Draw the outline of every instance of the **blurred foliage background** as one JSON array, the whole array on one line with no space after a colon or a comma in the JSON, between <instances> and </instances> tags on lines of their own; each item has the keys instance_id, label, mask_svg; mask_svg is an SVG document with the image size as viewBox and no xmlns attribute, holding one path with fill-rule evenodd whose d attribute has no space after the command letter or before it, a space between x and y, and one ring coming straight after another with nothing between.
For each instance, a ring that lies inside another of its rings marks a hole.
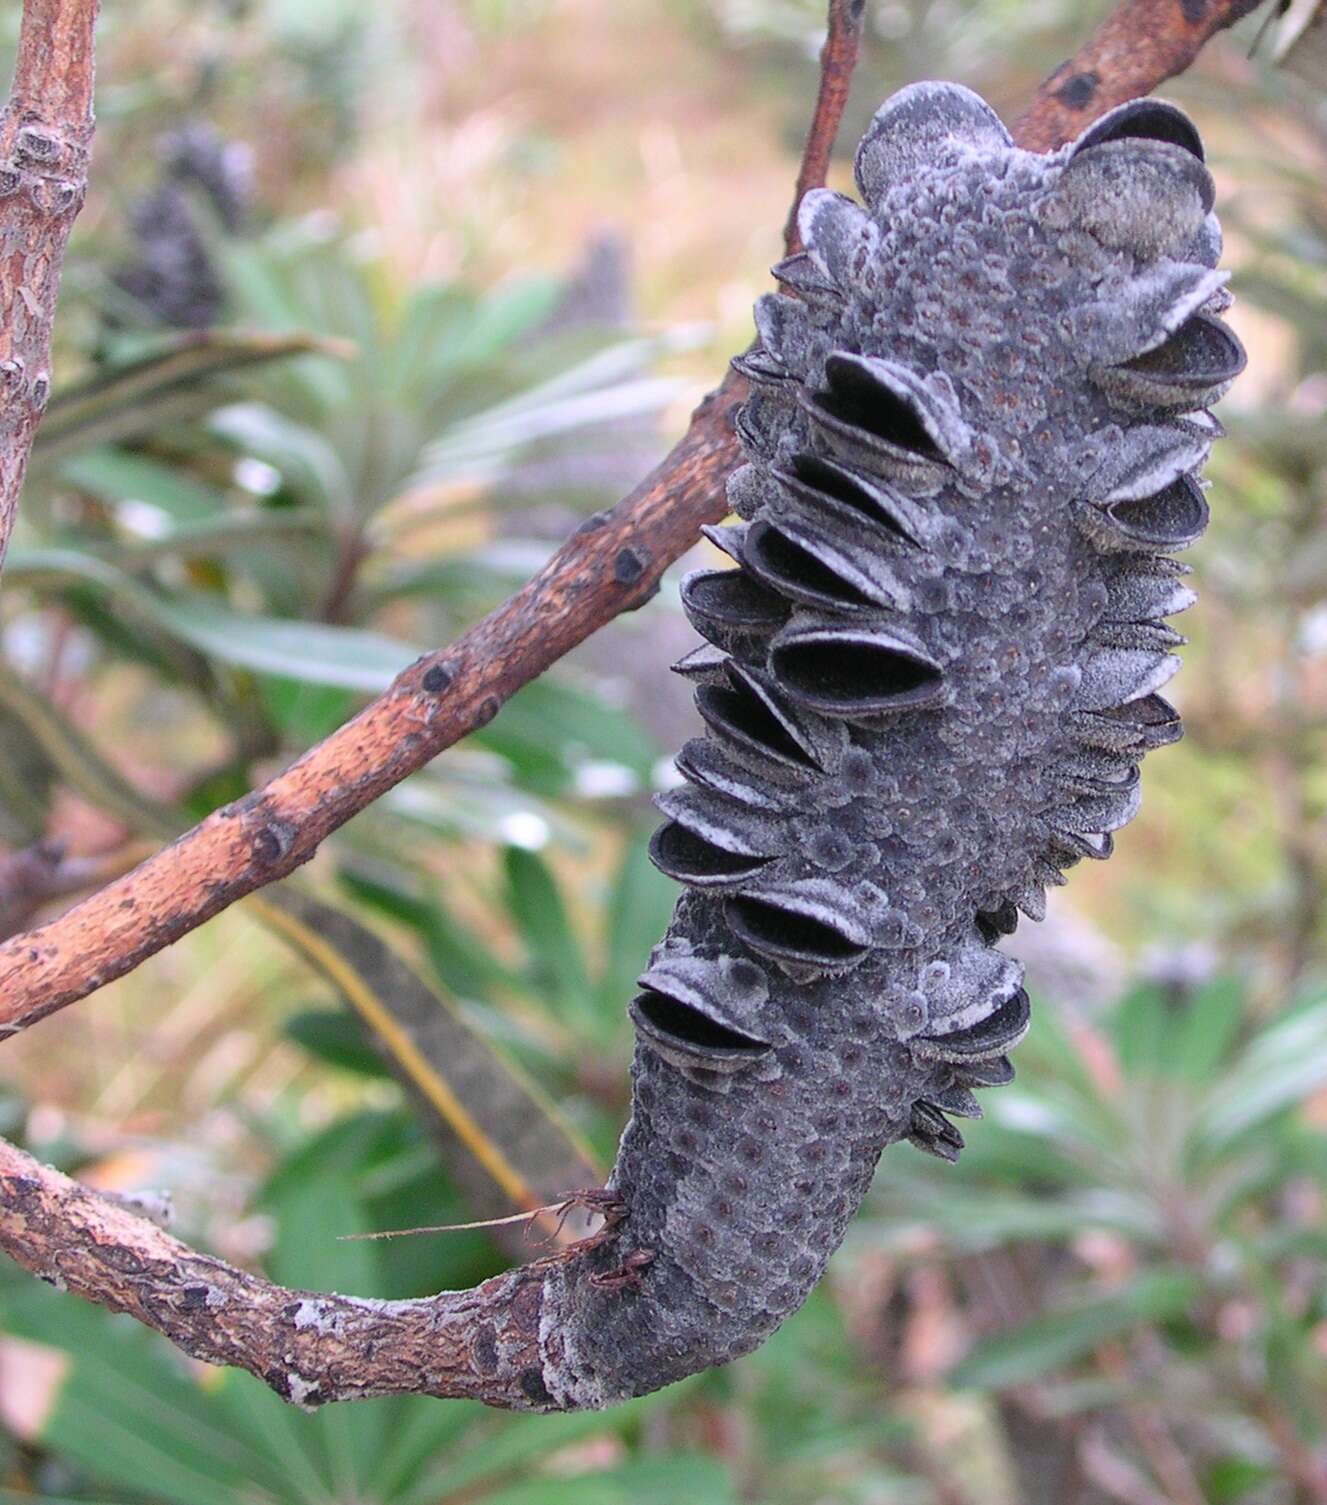
<instances>
[{"instance_id":1,"label":"blurred foliage background","mask_svg":"<svg viewBox=\"0 0 1327 1505\"><path fill-rule=\"evenodd\" d=\"M766 287L814 87L820 0L148 0L104 15L93 189L75 233L57 328L59 385L41 430L0 607L0 933L21 930L287 761L346 717L403 664L495 605L582 516L617 499L681 430L689 407L749 336L750 302ZM1214 527L1191 557L1202 593L1179 690L1189 738L1149 762L1145 808L1111 863L1080 874L1045 924L1019 933L1037 1002L1035 1029L956 1169L896 1146L823 1288L766 1348L738 1364L604 1416L510 1418L458 1403L394 1399L299 1414L242 1374L202 1370L132 1323L0 1270L0 1500L541 1505L748 1501L779 1505L1322 1505L1327 1499L1327 760L1327 112L1318 87L1275 67L1253 17L1168 91L1199 117L1215 167L1251 368L1222 413L1232 433L1212 466ZM670 588L516 697L491 725L340 831L298 882L238 906L119 983L4 1047L0 1127L39 1155L123 1196L169 1191L181 1235L290 1284L397 1297L468 1284L529 1251L518 1234L338 1243L337 1234L497 1215L593 1181L610 1161L627 1102L625 999L674 897L643 856L650 806L694 714L665 669L691 639ZM868 0L868 43L844 136L850 144L881 96L919 76L960 78L1011 115L1107 7L1056 0Z\"/></svg>"}]
</instances>

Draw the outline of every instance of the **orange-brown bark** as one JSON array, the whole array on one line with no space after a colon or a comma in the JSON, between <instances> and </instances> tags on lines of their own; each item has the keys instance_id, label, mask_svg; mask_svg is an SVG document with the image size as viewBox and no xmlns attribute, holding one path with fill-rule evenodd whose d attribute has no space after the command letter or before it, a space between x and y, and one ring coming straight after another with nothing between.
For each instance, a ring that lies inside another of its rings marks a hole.
<instances>
[{"instance_id":1,"label":"orange-brown bark","mask_svg":"<svg viewBox=\"0 0 1327 1505\"><path fill-rule=\"evenodd\" d=\"M83 202L92 129L93 35L98 0L27 0L24 6L14 78L9 103L0 118L0 567L7 549L34 432L49 393L51 335L62 263L72 222Z\"/></svg>"},{"instance_id":2,"label":"orange-brown bark","mask_svg":"<svg viewBox=\"0 0 1327 1505\"><path fill-rule=\"evenodd\" d=\"M1049 76L1012 129L1017 142L1031 150L1050 151L1074 138L1084 127L1116 105L1150 93L1168 79L1186 70L1213 34L1232 25L1258 7L1262 0L1122 0L1083 47Z\"/></svg>"}]
</instances>

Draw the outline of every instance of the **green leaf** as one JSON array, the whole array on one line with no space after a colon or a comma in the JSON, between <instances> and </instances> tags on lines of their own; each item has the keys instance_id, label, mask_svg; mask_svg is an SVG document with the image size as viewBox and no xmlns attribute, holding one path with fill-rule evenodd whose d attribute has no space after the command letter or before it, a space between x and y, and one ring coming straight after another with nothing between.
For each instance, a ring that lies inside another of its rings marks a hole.
<instances>
[{"instance_id":1,"label":"green leaf","mask_svg":"<svg viewBox=\"0 0 1327 1505\"><path fill-rule=\"evenodd\" d=\"M432 988L379 936L351 915L287 884L247 901L267 926L288 942L337 989L375 1037L386 1061L420 1108L432 1132L443 1142L449 1167L483 1214L541 1207L578 1188L601 1185L603 1175L540 1091L468 1026L445 998Z\"/></svg>"},{"instance_id":2,"label":"green leaf","mask_svg":"<svg viewBox=\"0 0 1327 1505\"><path fill-rule=\"evenodd\" d=\"M1155 1073L1196 1084L1208 1081L1219 1068L1234 1043L1244 1015L1245 991L1237 979L1217 979L1177 1000L1156 984L1143 984L1130 990L1120 1003L1110 1024L1121 1066L1132 1076Z\"/></svg>"},{"instance_id":3,"label":"green leaf","mask_svg":"<svg viewBox=\"0 0 1327 1505\"><path fill-rule=\"evenodd\" d=\"M97 808L105 810L133 830L172 838L185 823L174 810L139 793L122 774L101 756L86 737L48 699L36 693L0 660L0 709L19 724L66 783Z\"/></svg>"},{"instance_id":4,"label":"green leaf","mask_svg":"<svg viewBox=\"0 0 1327 1505\"><path fill-rule=\"evenodd\" d=\"M438 349L439 374L451 375L469 367L488 363L546 317L552 311L560 291L559 282L548 278L526 278L490 292L472 307L471 316L446 344Z\"/></svg>"},{"instance_id":5,"label":"green leaf","mask_svg":"<svg viewBox=\"0 0 1327 1505\"><path fill-rule=\"evenodd\" d=\"M138 344L138 353L111 368L99 370L87 380L55 392L34 438L33 467L52 465L78 451L159 431L166 422L199 415L227 397L217 381L248 367L300 354L344 355L345 346L304 333L269 334L235 329L217 329L204 332L155 336Z\"/></svg>"},{"instance_id":6,"label":"green leaf","mask_svg":"<svg viewBox=\"0 0 1327 1505\"><path fill-rule=\"evenodd\" d=\"M200 1385L186 1376L164 1339L126 1318L111 1316L72 1297L26 1283L18 1299L5 1298L3 1329L68 1353L70 1367L39 1433L42 1441L85 1469L94 1481L135 1492L151 1479L154 1496L186 1505L231 1505L242 1488L256 1504L284 1505L286 1495L281 1471L260 1451L229 1430Z\"/></svg>"},{"instance_id":7,"label":"green leaf","mask_svg":"<svg viewBox=\"0 0 1327 1505\"><path fill-rule=\"evenodd\" d=\"M443 986L466 1000L490 1001L496 990L515 987L519 980L495 956L491 944L471 932L450 915L438 891L423 898L382 877L351 871L341 874L345 887L361 902L411 927L423 940L436 975Z\"/></svg>"},{"instance_id":8,"label":"green leaf","mask_svg":"<svg viewBox=\"0 0 1327 1505\"><path fill-rule=\"evenodd\" d=\"M245 615L235 611L215 598L198 594L162 595L105 561L69 550L14 550L8 567L10 582L65 584L81 580L112 593L117 601L205 655L221 663L308 683L376 693L386 688L401 670L420 655L420 649L369 631L298 620Z\"/></svg>"},{"instance_id":9,"label":"green leaf","mask_svg":"<svg viewBox=\"0 0 1327 1505\"><path fill-rule=\"evenodd\" d=\"M1186 1271L1160 1269L1141 1274L1122 1288L1080 1301L1077 1305L1036 1319L978 1342L965 1358L949 1373L952 1384L966 1388L995 1389L1025 1384L1072 1364L1093 1351L1100 1343L1143 1324L1167 1320L1184 1314L1202 1288L1198 1276Z\"/></svg>"},{"instance_id":10,"label":"green leaf","mask_svg":"<svg viewBox=\"0 0 1327 1505\"><path fill-rule=\"evenodd\" d=\"M157 599L152 612L158 621L199 651L220 662L307 683L375 693L383 690L422 652L418 648L369 631L314 622L244 615L209 597L196 595Z\"/></svg>"},{"instance_id":11,"label":"green leaf","mask_svg":"<svg viewBox=\"0 0 1327 1505\"><path fill-rule=\"evenodd\" d=\"M225 507L225 496L222 491L199 480L181 467L110 446L104 446L70 457L59 465L58 474L62 480L110 503L136 501L148 503L178 522L194 522L211 518Z\"/></svg>"},{"instance_id":12,"label":"green leaf","mask_svg":"<svg viewBox=\"0 0 1327 1505\"><path fill-rule=\"evenodd\" d=\"M282 1505L289 1499L302 1505L324 1505L332 1489L321 1447L305 1416L280 1399L267 1385L239 1369L223 1371L213 1399L219 1417L239 1436L277 1462L283 1482Z\"/></svg>"},{"instance_id":13,"label":"green leaf","mask_svg":"<svg viewBox=\"0 0 1327 1505\"><path fill-rule=\"evenodd\" d=\"M1320 998L1264 1029L1250 1044L1234 1066L1214 1083L1192 1129L1190 1148L1201 1157L1217 1157L1295 1107L1327 1083L1327 1001Z\"/></svg>"},{"instance_id":14,"label":"green leaf","mask_svg":"<svg viewBox=\"0 0 1327 1505\"><path fill-rule=\"evenodd\" d=\"M474 317L475 301L473 294L458 285L432 283L412 289L400 316L396 339L385 354L382 376L385 386L407 398L418 398L421 388L434 385L452 373L449 363L460 344L459 334Z\"/></svg>"},{"instance_id":15,"label":"green leaf","mask_svg":"<svg viewBox=\"0 0 1327 1505\"><path fill-rule=\"evenodd\" d=\"M430 1505L466 1492L480 1502L486 1498L475 1486L507 1477L548 1455L598 1433L622 1431L662 1402L657 1394L616 1406L609 1417L595 1413L560 1413L522 1416L519 1426L503 1428L483 1438L461 1457L448 1460L439 1468L423 1476L418 1486L401 1497L400 1505ZM677 1399L676 1386L669 1393L671 1399Z\"/></svg>"},{"instance_id":16,"label":"green leaf","mask_svg":"<svg viewBox=\"0 0 1327 1505\"><path fill-rule=\"evenodd\" d=\"M1216 1505L1238 1505L1257 1498L1266 1486L1276 1487L1280 1479L1279 1471L1267 1462L1232 1455L1212 1462L1205 1468L1201 1481L1205 1497Z\"/></svg>"},{"instance_id":17,"label":"green leaf","mask_svg":"<svg viewBox=\"0 0 1327 1505\"><path fill-rule=\"evenodd\" d=\"M39 1505L123 1505L122 1500L114 1500L81 1493L76 1497L52 1494L45 1491L39 1496L34 1496L29 1492L19 1493L8 1489L0 1488L0 1505L34 1505L34 1501L39 1501Z\"/></svg>"},{"instance_id":18,"label":"green leaf","mask_svg":"<svg viewBox=\"0 0 1327 1505\"><path fill-rule=\"evenodd\" d=\"M0 703L0 748L4 749L0 762L0 841L17 848L39 840L47 833L51 802L57 772L41 743L26 726L22 718ZM4 680L0 677L0 702L4 700Z\"/></svg>"},{"instance_id":19,"label":"green leaf","mask_svg":"<svg viewBox=\"0 0 1327 1505\"><path fill-rule=\"evenodd\" d=\"M350 718L356 704L354 692L340 686L310 683L280 675L264 674L257 680L257 692L263 707L286 743L307 746L322 740Z\"/></svg>"},{"instance_id":20,"label":"green leaf","mask_svg":"<svg viewBox=\"0 0 1327 1505\"><path fill-rule=\"evenodd\" d=\"M1244 1020L1247 1003L1245 988L1238 978L1223 977L1213 979L1196 990L1169 1038L1173 1043L1168 1059L1176 1077L1200 1085L1212 1078L1226 1060L1234 1047Z\"/></svg>"},{"instance_id":21,"label":"green leaf","mask_svg":"<svg viewBox=\"0 0 1327 1505\"><path fill-rule=\"evenodd\" d=\"M320 1059L343 1069L362 1075L381 1078L390 1075L380 1056L366 1037L363 1026L352 1016L337 1010L308 1010L288 1018L282 1028L288 1037Z\"/></svg>"},{"instance_id":22,"label":"green leaf","mask_svg":"<svg viewBox=\"0 0 1327 1505\"><path fill-rule=\"evenodd\" d=\"M428 448L411 485L435 484L464 477L482 479L496 476L513 455L530 444L626 418L658 413L677 397L682 388L678 382L668 378L641 378L608 388L552 398L529 392L456 425L442 438Z\"/></svg>"},{"instance_id":23,"label":"green leaf","mask_svg":"<svg viewBox=\"0 0 1327 1505\"><path fill-rule=\"evenodd\" d=\"M1156 1070L1160 1064L1168 1021L1168 1011L1162 991L1153 984L1144 983L1129 990L1122 999L1112 1019L1112 1034L1121 1066L1130 1076Z\"/></svg>"},{"instance_id":24,"label":"green leaf","mask_svg":"<svg viewBox=\"0 0 1327 1505\"><path fill-rule=\"evenodd\" d=\"M373 1482L375 1496L385 1501L393 1501L416 1485L428 1466L450 1449L454 1449L468 1430L492 1418L485 1407L473 1402L424 1400L407 1405L392 1433Z\"/></svg>"},{"instance_id":25,"label":"green leaf","mask_svg":"<svg viewBox=\"0 0 1327 1505\"><path fill-rule=\"evenodd\" d=\"M439 833L450 839L497 843L518 839L514 834L524 829L540 842L558 832L574 843L573 828L559 811L522 786L516 772L502 759L473 747L455 750L444 766L433 765L385 794L378 809L430 833Z\"/></svg>"},{"instance_id":26,"label":"green leaf","mask_svg":"<svg viewBox=\"0 0 1327 1505\"><path fill-rule=\"evenodd\" d=\"M618 1023L625 1018L625 1004L636 991L635 980L644 967L649 952L667 926L677 897L675 885L650 862L644 831L632 829L624 840L623 855L608 905L605 921L606 952L597 990L600 1017Z\"/></svg>"},{"instance_id":27,"label":"green leaf","mask_svg":"<svg viewBox=\"0 0 1327 1505\"><path fill-rule=\"evenodd\" d=\"M536 985L557 1007L563 1019L593 1024L593 990L581 945L573 929L552 871L538 854L510 845L504 853L508 906L525 942L528 963Z\"/></svg>"},{"instance_id":28,"label":"green leaf","mask_svg":"<svg viewBox=\"0 0 1327 1505\"><path fill-rule=\"evenodd\" d=\"M910 1238L919 1226L939 1229L957 1248L982 1250L1018 1242L1068 1242L1093 1227L1110 1229L1146 1243L1158 1236L1156 1211L1145 1198L1103 1188L1089 1188L1056 1196L1007 1192L995 1185L952 1185L949 1176L938 1182L928 1172L926 1178L891 1176L887 1192L877 1198L890 1212L889 1222ZM979 1138L985 1130L977 1130L972 1137Z\"/></svg>"},{"instance_id":29,"label":"green leaf","mask_svg":"<svg viewBox=\"0 0 1327 1505\"><path fill-rule=\"evenodd\" d=\"M635 1460L621 1466L600 1471L580 1473L568 1477L542 1476L482 1496L482 1505L674 1505L683 1499L690 1505L733 1505L737 1498L725 1468L710 1458L673 1454L665 1458Z\"/></svg>"},{"instance_id":30,"label":"green leaf","mask_svg":"<svg viewBox=\"0 0 1327 1505\"><path fill-rule=\"evenodd\" d=\"M510 699L493 722L474 735L478 744L508 758L528 787L547 795L564 794L578 764L592 760L623 765L647 788L653 768L662 755L658 743L627 714L562 679L543 678L523 687Z\"/></svg>"},{"instance_id":31,"label":"green leaf","mask_svg":"<svg viewBox=\"0 0 1327 1505\"><path fill-rule=\"evenodd\" d=\"M171 556L202 557L254 550L265 542L289 535L325 535L326 520L313 509L283 506L267 508L245 508L195 522L181 524L154 536L121 541L108 548L98 546L98 550L131 567L148 560Z\"/></svg>"},{"instance_id":32,"label":"green leaf","mask_svg":"<svg viewBox=\"0 0 1327 1505\"><path fill-rule=\"evenodd\" d=\"M210 429L243 453L269 462L283 477L291 489L307 501L343 517L353 512L355 498L352 480L332 443L315 429L290 419L264 403L252 402L225 406L210 417Z\"/></svg>"}]
</instances>

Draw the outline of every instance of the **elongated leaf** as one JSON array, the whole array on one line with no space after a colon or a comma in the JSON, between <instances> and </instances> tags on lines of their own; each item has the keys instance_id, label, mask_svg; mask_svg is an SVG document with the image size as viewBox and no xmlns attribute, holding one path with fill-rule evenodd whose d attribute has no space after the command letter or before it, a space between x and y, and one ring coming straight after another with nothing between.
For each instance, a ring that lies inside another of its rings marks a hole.
<instances>
[{"instance_id":1,"label":"elongated leaf","mask_svg":"<svg viewBox=\"0 0 1327 1505\"><path fill-rule=\"evenodd\" d=\"M94 805L115 817L133 830L160 836L174 836L185 822L170 808L137 791L124 776L101 756L82 732L47 700L28 687L0 659L0 708L13 717L41 750L50 764L72 788Z\"/></svg>"},{"instance_id":2,"label":"elongated leaf","mask_svg":"<svg viewBox=\"0 0 1327 1505\"><path fill-rule=\"evenodd\" d=\"M379 809L453 839L476 839L487 842L502 842L520 838L540 842L558 832L572 840L572 828L558 810L512 782L512 772L504 760L467 748L449 759L445 769L428 770L385 795Z\"/></svg>"},{"instance_id":3,"label":"elongated leaf","mask_svg":"<svg viewBox=\"0 0 1327 1505\"><path fill-rule=\"evenodd\" d=\"M384 387L408 400L414 397L422 385L433 385L447 373L447 358L458 347L458 335L474 317L475 297L460 285L432 283L412 289L402 310L396 339L385 354L382 376Z\"/></svg>"},{"instance_id":4,"label":"elongated leaf","mask_svg":"<svg viewBox=\"0 0 1327 1505\"><path fill-rule=\"evenodd\" d=\"M505 287L493 290L472 305L469 317L453 330L452 337L436 350L432 379L451 378L474 366L487 364L548 315L556 302L561 288L555 280L546 278L524 278Z\"/></svg>"},{"instance_id":5,"label":"elongated leaf","mask_svg":"<svg viewBox=\"0 0 1327 1505\"><path fill-rule=\"evenodd\" d=\"M300 534L321 534L325 532L325 520L313 508L281 507L268 509L243 509L173 527L155 536L118 544L105 550L107 556L130 566L152 559L175 555L202 557L261 548L265 540Z\"/></svg>"},{"instance_id":6,"label":"elongated leaf","mask_svg":"<svg viewBox=\"0 0 1327 1505\"><path fill-rule=\"evenodd\" d=\"M452 917L438 892L421 895L383 877L348 870L343 876L344 885L359 901L412 928L422 940L441 986L464 999L491 1001L495 991L515 987L519 980L494 954L492 948Z\"/></svg>"},{"instance_id":7,"label":"elongated leaf","mask_svg":"<svg viewBox=\"0 0 1327 1505\"><path fill-rule=\"evenodd\" d=\"M409 484L415 487L465 477L483 479L494 477L519 448L534 441L555 437L623 418L659 413L683 391L680 383L668 378L642 378L612 388L535 401L521 398L460 424L427 450L422 465Z\"/></svg>"},{"instance_id":8,"label":"elongated leaf","mask_svg":"<svg viewBox=\"0 0 1327 1505\"><path fill-rule=\"evenodd\" d=\"M1235 979L1217 979L1177 1002L1158 986L1145 983L1129 991L1117 1008L1111 1026L1120 1063L1131 1076L1158 1073L1197 1085L1212 1078L1232 1045L1243 1016L1245 1001L1243 988Z\"/></svg>"},{"instance_id":9,"label":"elongated leaf","mask_svg":"<svg viewBox=\"0 0 1327 1505\"><path fill-rule=\"evenodd\" d=\"M639 1459L615 1468L563 1477L546 1477L528 1480L483 1496L483 1505L673 1505L681 1499L692 1505L730 1505L737 1499L726 1471L714 1460L697 1457L676 1456L665 1459Z\"/></svg>"},{"instance_id":10,"label":"elongated leaf","mask_svg":"<svg viewBox=\"0 0 1327 1505\"><path fill-rule=\"evenodd\" d=\"M1235 1065L1214 1083L1191 1134L1191 1149L1200 1156L1217 1156L1327 1085L1327 1001L1320 999L1269 1026L1250 1045Z\"/></svg>"},{"instance_id":11,"label":"elongated leaf","mask_svg":"<svg viewBox=\"0 0 1327 1505\"><path fill-rule=\"evenodd\" d=\"M470 1428L492 1418L478 1402L450 1401L444 1404L429 1402L411 1404L394 1429L374 1480L374 1496L389 1501L394 1500L412 1486L426 1468L456 1444Z\"/></svg>"},{"instance_id":12,"label":"elongated leaf","mask_svg":"<svg viewBox=\"0 0 1327 1505\"><path fill-rule=\"evenodd\" d=\"M133 453L111 446L103 446L71 457L60 464L59 475L62 480L111 503L136 501L148 503L177 522L195 522L210 518L225 506L223 491L190 475L181 468L147 456Z\"/></svg>"},{"instance_id":13,"label":"elongated leaf","mask_svg":"<svg viewBox=\"0 0 1327 1505\"><path fill-rule=\"evenodd\" d=\"M319 1441L311 1433L307 1418L278 1397L268 1386L240 1370L226 1371L213 1397L218 1413L237 1436L248 1440L251 1446L279 1461L288 1497L302 1505L322 1505L332 1490Z\"/></svg>"},{"instance_id":14,"label":"elongated leaf","mask_svg":"<svg viewBox=\"0 0 1327 1505\"><path fill-rule=\"evenodd\" d=\"M214 598L195 593L165 597L104 560L69 550L12 551L7 579L32 584L90 583L113 593L118 605L126 606L196 650L221 663L309 683L370 692L380 691L421 652L418 648L371 632L291 619L241 615Z\"/></svg>"},{"instance_id":15,"label":"elongated leaf","mask_svg":"<svg viewBox=\"0 0 1327 1505\"><path fill-rule=\"evenodd\" d=\"M368 692L382 691L422 650L372 632L299 620L242 615L210 597L194 595L156 599L153 617L187 643L219 662L314 684Z\"/></svg>"},{"instance_id":16,"label":"elongated leaf","mask_svg":"<svg viewBox=\"0 0 1327 1505\"><path fill-rule=\"evenodd\" d=\"M286 1035L318 1058L345 1070L372 1077L383 1077L389 1075L388 1069L355 1018L340 1009L310 1009L286 1019L284 1030Z\"/></svg>"},{"instance_id":17,"label":"elongated leaf","mask_svg":"<svg viewBox=\"0 0 1327 1505\"><path fill-rule=\"evenodd\" d=\"M474 735L479 744L503 755L515 766L527 786L551 795L562 793L578 762L597 761L621 764L647 789L653 768L662 754L658 744L631 716L564 680L545 677L525 686L515 694L492 723Z\"/></svg>"},{"instance_id":18,"label":"elongated leaf","mask_svg":"<svg viewBox=\"0 0 1327 1505\"><path fill-rule=\"evenodd\" d=\"M457 1496L483 1501L486 1496L475 1487L485 1482L504 1480L552 1453L596 1434L623 1430L663 1403L663 1391L616 1406L609 1416L596 1413L555 1413L522 1417L519 1426L502 1428L454 1460L450 1460L421 1479L418 1486L402 1496L401 1505L428 1505ZM672 1402L679 1396L676 1386L665 1393Z\"/></svg>"},{"instance_id":19,"label":"elongated leaf","mask_svg":"<svg viewBox=\"0 0 1327 1505\"><path fill-rule=\"evenodd\" d=\"M898 1229L901 1236L913 1237L918 1226L939 1229L957 1247L976 1251L1011 1243L1039 1241L1070 1241L1090 1229L1109 1229L1145 1243L1156 1239L1161 1231L1155 1208L1144 1198L1100 1188L1068 1193L1055 1197L1022 1195L986 1185L977 1194L971 1186L950 1187L947 1177L938 1182L928 1173L926 1178L892 1176L887 1191L873 1199L887 1206L889 1225Z\"/></svg>"},{"instance_id":20,"label":"elongated leaf","mask_svg":"<svg viewBox=\"0 0 1327 1505\"><path fill-rule=\"evenodd\" d=\"M43 1492L40 1497L41 1505L122 1505L121 1501L83 1494L77 1497L58 1495ZM26 1492L21 1494L8 1489L0 1489L0 1505L33 1505L34 1496Z\"/></svg>"},{"instance_id":21,"label":"elongated leaf","mask_svg":"<svg viewBox=\"0 0 1327 1505\"><path fill-rule=\"evenodd\" d=\"M428 984L378 935L344 911L287 885L249 901L265 924L285 939L341 993L373 1036L395 1074L408 1089L447 1151L449 1168L472 1197L481 1216L543 1206L574 1189L602 1184L602 1173L538 1089L471 1030L447 1000Z\"/></svg>"},{"instance_id":22,"label":"elongated leaf","mask_svg":"<svg viewBox=\"0 0 1327 1505\"><path fill-rule=\"evenodd\" d=\"M558 885L548 864L535 853L511 845L504 854L508 906L524 940L534 983L565 1019L593 1024L593 992L582 947L572 928Z\"/></svg>"},{"instance_id":23,"label":"elongated leaf","mask_svg":"<svg viewBox=\"0 0 1327 1505\"><path fill-rule=\"evenodd\" d=\"M226 406L211 416L209 428L245 454L260 458L273 466L303 499L343 516L352 511L354 500L353 484L333 444L317 430L292 420L266 404L251 402Z\"/></svg>"},{"instance_id":24,"label":"elongated leaf","mask_svg":"<svg viewBox=\"0 0 1327 1505\"><path fill-rule=\"evenodd\" d=\"M47 832L51 797L55 780L55 771L48 755L20 718L0 703L0 810L0 840L13 847L24 846L41 838ZM0 702L4 695L0 685Z\"/></svg>"},{"instance_id":25,"label":"elongated leaf","mask_svg":"<svg viewBox=\"0 0 1327 1505\"><path fill-rule=\"evenodd\" d=\"M346 345L304 333L271 334L253 331L218 329L204 332L153 337L141 355L53 394L37 433L33 450L33 466L51 465L77 451L159 430L166 416L173 420L202 413L226 397L224 391L213 385L219 379L253 365L301 354L346 355Z\"/></svg>"},{"instance_id":26,"label":"elongated leaf","mask_svg":"<svg viewBox=\"0 0 1327 1505\"><path fill-rule=\"evenodd\" d=\"M1191 1305L1201 1286L1197 1276L1190 1272L1161 1269L1147 1272L1117 1290L1085 1300L1071 1308L1046 1315L982 1341L949 1374L953 1384L964 1387L993 1389L1028 1383L1080 1359L1105 1340L1143 1324L1178 1317Z\"/></svg>"},{"instance_id":27,"label":"elongated leaf","mask_svg":"<svg viewBox=\"0 0 1327 1505\"><path fill-rule=\"evenodd\" d=\"M640 831L630 833L624 843L623 855L608 907L606 922L606 952L598 984L599 1018L610 1026L624 1018L625 1005L635 990L635 980L643 968L650 950L666 927L676 900L676 886L649 861L647 843Z\"/></svg>"}]
</instances>

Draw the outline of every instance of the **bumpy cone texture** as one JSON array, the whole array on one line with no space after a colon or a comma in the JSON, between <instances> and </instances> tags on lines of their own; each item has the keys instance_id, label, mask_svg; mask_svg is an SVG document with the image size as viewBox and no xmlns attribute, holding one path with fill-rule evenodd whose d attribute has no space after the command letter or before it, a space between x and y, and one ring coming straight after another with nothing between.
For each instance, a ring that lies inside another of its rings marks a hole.
<instances>
[{"instance_id":1,"label":"bumpy cone texture","mask_svg":"<svg viewBox=\"0 0 1327 1505\"><path fill-rule=\"evenodd\" d=\"M162 171L157 185L131 205L130 217L137 248L135 259L112 274L115 284L139 303L145 312L169 327L200 330L216 323L224 311L225 291L198 214L199 197L226 232L241 233L247 220L251 189L247 151L240 144L226 142L209 124L195 119L161 142Z\"/></svg>"},{"instance_id":2,"label":"bumpy cone texture","mask_svg":"<svg viewBox=\"0 0 1327 1505\"><path fill-rule=\"evenodd\" d=\"M604 1405L751 1351L806 1299L864 1195L882 1149L901 1138L950 1161L964 1144L952 1118L980 1116L973 1090L1010 1080L1009 1050L1029 1026L1020 966L997 948L1022 914L1042 918L1045 888L1081 859L1109 856L1113 832L1136 813L1141 755L1181 734L1177 714L1158 692L1177 667L1178 636L1162 619L1194 601L1170 552L1194 542L1208 515L1197 472L1219 427L1206 411L1243 365L1241 346L1217 316L1226 303L1211 182L1193 126L1174 108L1145 100L1121 107L1053 156L1022 152L981 99L959 86L924 83L901 91L880 109L856 155L860 204L825 190L808 195L800 219L806 250L774 269L784 289L756 304L759 345L737 363L755 388L738 421L748 462L731 477L730 499L742 525L710 534L737 566L689 576L684 605L706 643L682 662L707 730L678 755L686 785L664 796L654 861L687 887L631 1007L638 1035L632 1112L612 1179L629 1217L591 1259L550 1276L544 1305L547 1405Z\"/></svg>"}]
</instances>

